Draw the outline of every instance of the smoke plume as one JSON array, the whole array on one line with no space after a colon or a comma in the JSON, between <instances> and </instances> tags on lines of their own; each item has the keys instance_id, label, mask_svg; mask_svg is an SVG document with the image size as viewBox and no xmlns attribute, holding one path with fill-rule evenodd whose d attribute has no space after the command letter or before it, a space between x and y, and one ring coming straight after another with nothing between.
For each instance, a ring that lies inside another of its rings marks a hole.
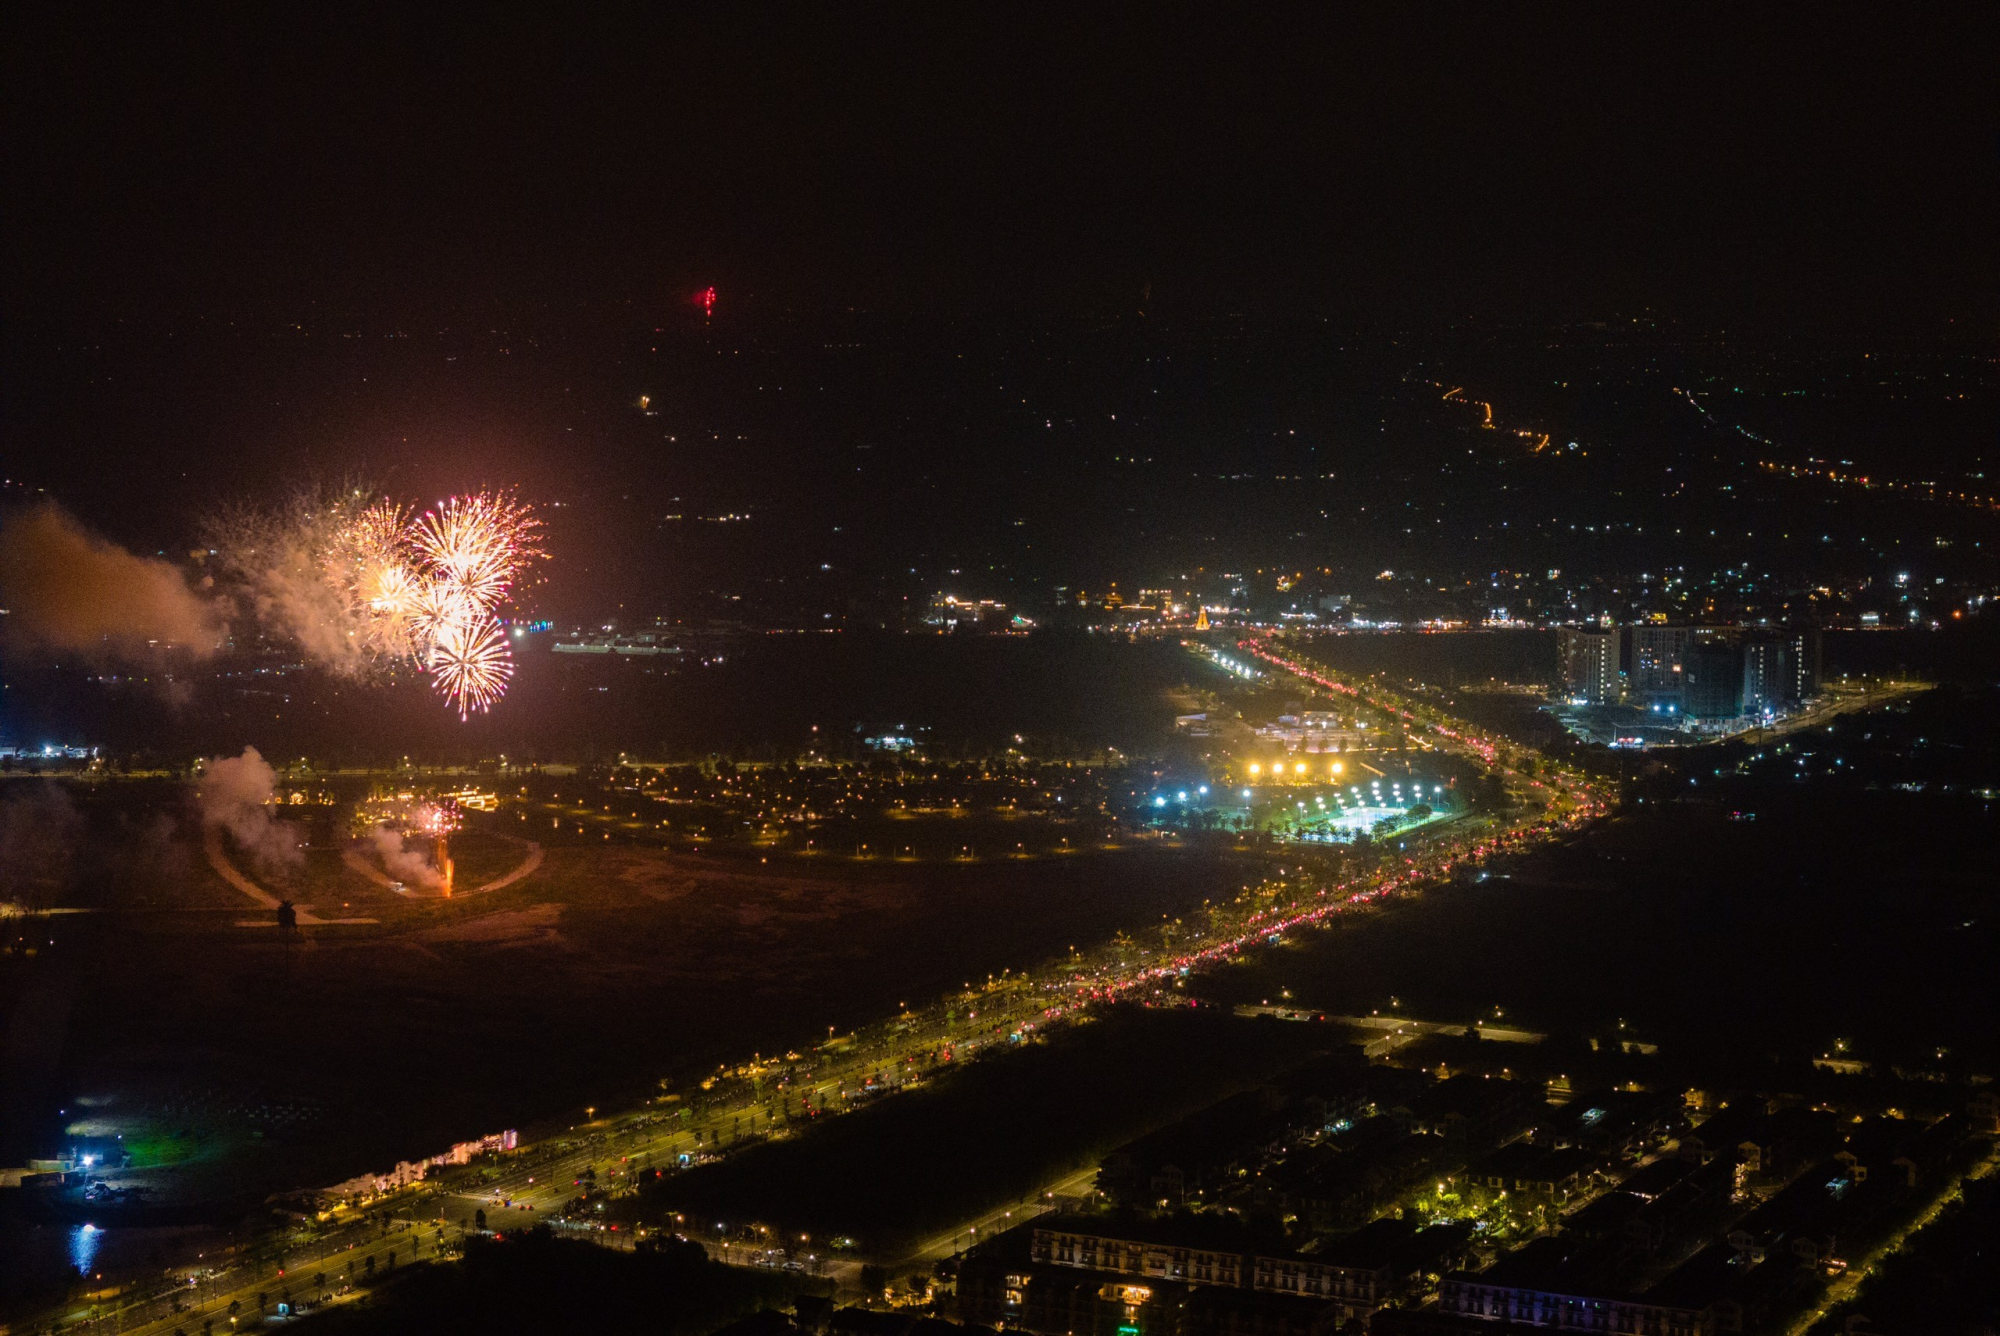
<instances>
[{"instance_id":1,"label":"smoke plume","mask_svg":"<svg viewBox=\"0 0 2000 1336\"><path fill-rule=\"evenodd\" d=\"M371 833L371 839L388 875L406 883L430 887L441 885L441 878L436 868L417 850L406 846L402 833L378 826Z\"/></svg>"},{"instance_id":2,"label":"smoke plume","mask_svg":"<svg viewBox=\"0 0 2000 1336\"><path fill-rule=\"evenodd\" d=\"M205 542L214 553L225 583L260 627L278 638L294 642L309 660L341 677L370 677L380 664L367 637L367 608L333 576L343 532L364 508L365 492L357 490L351 494L315 488L300 493L278 508L237 507L220 512L206 525Z\"/></svg>"},{"instance_id":3,"label":"smoke plume","mask_svg":"<svg viewBox=\"0 0 2000 1336\"><path fill-rule=\"evenodd\" d=\"M296 866L304 857L294 835L272 815L271 801L276 789L276 773L255 748L247 746L241 756L208 760L197 792L204 823L227 830L241 848L266 868Z\"/></svg>"},{"instance_id":4,"label":"smoke plume","mask_svg":"<svg viewBox=\"0 0 2000 1336\"><path fill-rule=\"evenodd\" d=\"M223 621L212 602L189 587L179 571L166 561L138 556L90 532L54 502L11 514L0 528L0 594L9 613L5 621L11 638L35 647L97 655L129 656L162 645L182 646L204 656L216 650L224 634Z\"/></svg>"}]
</instances>

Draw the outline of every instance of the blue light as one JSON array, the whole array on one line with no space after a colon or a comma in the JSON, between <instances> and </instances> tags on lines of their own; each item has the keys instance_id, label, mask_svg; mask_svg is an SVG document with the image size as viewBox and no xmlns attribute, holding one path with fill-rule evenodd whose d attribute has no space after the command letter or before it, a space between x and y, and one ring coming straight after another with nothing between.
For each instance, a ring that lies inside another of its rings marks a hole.
<instances>
[{"instance_id":1,"label":"blue light","mask_svg":"<svg viewBox=\"0 0 2000 1336\"><path fill-rule=\"evenodd\" d=\"M1166 799L1163 795L1155 798L1155 807L1164 807L1166 804Z\"/></svg>"},{"instance_id":2,"label":"blue light","mask_svg":"<svg viewBox=\"0 0 2000 1336\"><path fill-rule=\"evenodd\" d=\"M71 1263L80 1274L89 1275L93 1267L95 1257L102 1239L102 1232L93 1224L86 1223L73 1230L70 1237L69 1252Z\"/></svg>"},{"instance_id":3,"label":"blue light","mask_svg":"<svg viewBox=\"0 0 2000 1336\"><path fill-rule=\"evenodd\" d=\"M1203 786L1199 786L1197 792L1201 795L1207 795L1209 791L1208 786L1204 785Z\"/></svg>"}]
</instances>

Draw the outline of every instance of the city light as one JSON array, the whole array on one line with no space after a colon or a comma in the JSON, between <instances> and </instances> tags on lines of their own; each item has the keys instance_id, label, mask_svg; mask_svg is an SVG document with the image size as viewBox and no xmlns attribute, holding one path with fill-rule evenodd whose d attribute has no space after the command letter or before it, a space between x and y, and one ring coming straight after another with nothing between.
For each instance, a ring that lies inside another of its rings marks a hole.
<instances>
[{"instance_id":1,"label":"city light","mask_svg":"<svg viewBox=\"0 0 2000 1336\"><path fill-rule=\"evenodd\" d=\"M245 1333L338 1308L401 1330L444 1294L461 1326L492 1330L535 1310L698 1332L772 1302L742 1325L1149 1336L1586 1319L1620 1331L1885 1323L1924 1332L2000 1222L1983 879L2000 776L2000 697L1975 689L2000 618L1991 331L1964 296L1990 249L1962 190L1981 125L1938 96L1866 98L1721 23L1429 23L1415 42L1366 31L1147 34L958 29L896 38L848 22L775 59L766 33L511 30L451 92L452 135L421 133L435 91L394 43L273 44L219 16L175 16L204 61L156 61L141 116L75 113L130 103L122 24L30 40L33 124L24 458L0 494L0 969L94 1000L46 1081L0 1186L54 1229L0 1231L1 1332ZM1810 48L1877 89L1964 90L1987 58L1952 28L1815 13ZM253 154L159 153L158 107L174 129L245 119L284 131ZM552 61L586 152L520 151ZM214 1194L267 1207L154 1249L135 1235ZM425 1156L424 1130L458 1104L535 1121ZM1891 227L1797 166L1830 156L1896 193ZM770 1177L898 1127L884 1173ZM1700 116L1631 72L1638 63L1720 71ZM1169 200L1119 217L1119 261L1092 240L1120 199ZM994 77L1052 47L1066 78ZM1663 235L1701 263L1626 263Z\"/></svg>"}]
</instances>

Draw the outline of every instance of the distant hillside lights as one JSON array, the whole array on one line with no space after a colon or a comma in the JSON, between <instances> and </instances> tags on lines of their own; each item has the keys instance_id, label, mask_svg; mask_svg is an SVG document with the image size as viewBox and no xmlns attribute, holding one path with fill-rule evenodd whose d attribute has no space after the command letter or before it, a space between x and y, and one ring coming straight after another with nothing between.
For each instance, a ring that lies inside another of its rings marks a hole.
<instances>
[{"instance_id":1,"label":"distant hillside lights","mask_svg":"<svg viewBox=\"0 0 2000 1336\"><path fill-rule=\"evenodd\" d=\"M1099 629L1141 630L1168 625L1186 625L1197 631L1210 629L1211 618L1229 615L1232 607L1228 600L1206 602L1189 590L1168 588L1142 588L1129 598L1113 584L1104 592L1094 594L1084 588L1056 587L1058 614L1071 623Z\"/></svg>"},{"instance_id":2,"label":"distant hillside lights","mask_svg":"<svg viewBox=\"0 0 2000 1336\"><path fill-rule=\"evenodd\" d=\"M1007 605L993 600L961 599L955 595L939 592L932 595L924 623L934 627L974 627L986 623L1002 622L1006 619Z\"/></svg>"},{"instance_id":3,"label":"distant hillside lights","mask_svg":"<svg viewBox=\"0 0 2000 1336\"><path fill-rule=\"evenodd\" d=\"M622 633L606 626L596 633L579 632L552 645L552 652L559 654L576 654L638 656L679 655L683 651L671 636L656 630Z\"/></svg>"},{"instance_id":4,"label":"distant hillside lights","mask_svg":"<svg viewBox=\"0 0 2000 1336\"><path fill-rule=\"evenodd\" d=\"M92 760L98 756L99 748L46 743L39 747L28 746L0 745L0 760L48 761L69 760Z\"/></svg>"}]
</instances>

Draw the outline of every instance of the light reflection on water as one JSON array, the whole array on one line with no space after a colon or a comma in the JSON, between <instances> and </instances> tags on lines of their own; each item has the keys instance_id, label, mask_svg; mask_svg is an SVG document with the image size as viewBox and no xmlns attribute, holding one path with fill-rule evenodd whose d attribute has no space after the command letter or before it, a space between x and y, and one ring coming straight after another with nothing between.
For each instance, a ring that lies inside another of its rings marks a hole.
<instances>
[{"instance_id":1,"label":"light reflection on water","mask_svg":"<svg viewBox=\"0 0 2000 1336\"><path fill-rule=\"evenodd\" d=\"M82 1276L91 1274L96 1256L104 1234L95 1225L86 1223L71 1231L69 1243L69 1254L72 1265Z\"/></svg>"}]
</instances>

